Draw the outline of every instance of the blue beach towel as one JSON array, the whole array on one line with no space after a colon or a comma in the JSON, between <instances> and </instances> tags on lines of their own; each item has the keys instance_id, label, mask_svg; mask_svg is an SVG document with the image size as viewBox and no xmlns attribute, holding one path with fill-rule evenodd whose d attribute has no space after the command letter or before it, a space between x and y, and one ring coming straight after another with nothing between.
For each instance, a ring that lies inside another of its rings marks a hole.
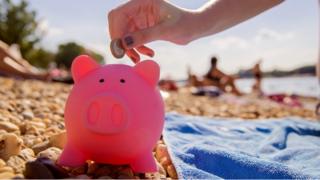
<instances>
[{"instance_id":1,"label":"blue beach towel","mask_svg":"<svg viewBox=\"0 0 320 180\"><path fill-rule=\"evenodd\" d=\"M320 178L320 123L308 121L300 118L289 118L262 120L250 120L210 119L202 117L196 117L173 114L167 114L166 119L163 137L168 147L169 152L178 174L179 178L190 179L203 179L222 178L226 179L237 178L262 178L269 179L274 178L283 179Z\"/></svg>"}]
</instances>

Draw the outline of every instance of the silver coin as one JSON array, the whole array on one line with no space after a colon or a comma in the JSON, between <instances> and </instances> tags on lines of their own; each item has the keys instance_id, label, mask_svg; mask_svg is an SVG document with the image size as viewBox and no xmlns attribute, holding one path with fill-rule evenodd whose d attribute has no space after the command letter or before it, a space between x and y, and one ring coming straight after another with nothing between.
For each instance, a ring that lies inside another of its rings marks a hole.
<instances>
[{"instance_id":1,"label":"silver coin","mask_svg":"<svg viewBox=\"0 0 320 180\"><path fill-rule=\"evenodd\" d=\"M125 54L125 50L122 45L121 39L115 39L111 41L110 46L111 51L112 55L116 58L122 58Z\"/></svg>"}]
</instances>

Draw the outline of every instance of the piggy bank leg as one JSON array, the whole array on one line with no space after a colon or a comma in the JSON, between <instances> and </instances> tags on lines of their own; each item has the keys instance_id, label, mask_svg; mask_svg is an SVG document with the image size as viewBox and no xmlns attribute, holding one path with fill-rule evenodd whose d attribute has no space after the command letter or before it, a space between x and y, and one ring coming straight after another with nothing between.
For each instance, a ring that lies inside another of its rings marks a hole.
<instances>
[{"instance_id":1,"label":"piggy bank leg","mask_svg":"<svg viewBox=\"0 0 320 180\"><path fill-rule=\"evenodd\" d=\"M145 153L145 154L139 157L133 162L130 165L133 171L136 172L156 172L157 170L157 166L154 158L152 154L153 153Z\"/></svg>"},{"instance_id":2,"label":"piggy bank leg","mask_svg":"<svg viewBox=\"0 0 320 180\"><path fill-rule=\"evenodd\" d=\"M58 164L63 166L74 167L80 166L85 164L87 159L87 158L84 153L83 153L77 149L77 148L70 144L67 144L64 148L62 153L60 157L59 156Z\"/></svg>"}]
</instances>

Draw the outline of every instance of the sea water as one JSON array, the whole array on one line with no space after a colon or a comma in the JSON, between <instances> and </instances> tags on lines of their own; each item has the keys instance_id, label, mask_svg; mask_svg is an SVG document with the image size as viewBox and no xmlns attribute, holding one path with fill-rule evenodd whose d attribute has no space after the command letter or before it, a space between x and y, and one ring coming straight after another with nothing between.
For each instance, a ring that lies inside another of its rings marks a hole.
<instances>
[{"instance_id":1,"label":"sea water","mask_svg":"<svg viewBox=\"0 0 320 180\"><path fill-rule=\"evenodd\" d=\"M294 94L305 96L316 97L320 98L320 86L319 82L316 77L285 77L281 78L263 78L262 83L262 89L264 93L269 94L281 93ZM238 79L236 82L236 86L238 87L241 92L248 93L251 91L252 86L254 83L254 79Z\"/></svg>"}]
</instances>

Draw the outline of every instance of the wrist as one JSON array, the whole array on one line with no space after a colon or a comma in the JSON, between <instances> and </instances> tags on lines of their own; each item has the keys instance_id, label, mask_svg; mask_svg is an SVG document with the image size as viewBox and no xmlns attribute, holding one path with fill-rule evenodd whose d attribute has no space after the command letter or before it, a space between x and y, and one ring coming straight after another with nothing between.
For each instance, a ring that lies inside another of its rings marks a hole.
<instances>
[{"instance_id":1,"label":"wrist","mask_svg":"<svg viewBox=\"0 0 320 180\"><path fill-rule=\"evenodd\" d=\"M218 17L213 16L209 16L207 15L205 10L204 9L200 9L198 10L184 10L183 14L181 17L181 22L178 27L180 32L179 33L182 39L186 40L184 44L188 44L188 43L208 35L208 33L212 34L216 33L216 24L211 23Z\"/></svg>"},{"instance_id":2,"label":"wrist","mask_svg":"<svg viewBox=\"0 0 320 180\"><path fill-rule=\"evenodd\" d=\"M198 13L192 10L180 9L179 18L176 22L177 23L172 24L171 28L170 29L170 37L169 41L172 41L177 44L184 45L185 45L199 38L199 28L198 28L200 24L197 17Z\"/></svg>"},{"instance_id":3,"label":"wrist","mask_svg":"<svg viewBox=\"0 0 320 180\"><path fill-rule=\"evenodd\" d=\"M192 12L192 21L194 22L193 29L194 34L193 38L194 40L199 39L206 36L215 34L219 32L219 29L224 20L221 17L223 16L224 12L217 9L216 9L215 5L219 2L217 0L215 4L213 4L209 1L208 6L207 4L200 8ZM227 8L222 8L225 9Z\"/></svg>"},{"instance_id":4,"label":"wrist","mask_svg":"<svg viewBox=\"0 0 320 180\"><path fill-rule=\"evenodd\" d=\"M185 12L183 19L184 23L183 21L184 26L182 26L182 30L185 32L184 35L185 36L188 43L193 41L196 40L201 37L201 35L203 32L203 26L201 18L201 12L196 10L189 10Z\"/></svg>"},{"instance_id":5,"label":"wrist","mask_svg":"<svg viewBox=\"0 0 320 180\"><path fill-rule=\"evenodd\" d=\"M176 6L167 1L162 1L165 2L161 4L159 9L160 11L161 26L166 27L162 29L161 35L161 39L172 42L177 44L184 45L196 39L197 39L197 32L196 25L197 27L196 17L198 13L197 11L181 8Z\"/></svg>"}]
</instances>

